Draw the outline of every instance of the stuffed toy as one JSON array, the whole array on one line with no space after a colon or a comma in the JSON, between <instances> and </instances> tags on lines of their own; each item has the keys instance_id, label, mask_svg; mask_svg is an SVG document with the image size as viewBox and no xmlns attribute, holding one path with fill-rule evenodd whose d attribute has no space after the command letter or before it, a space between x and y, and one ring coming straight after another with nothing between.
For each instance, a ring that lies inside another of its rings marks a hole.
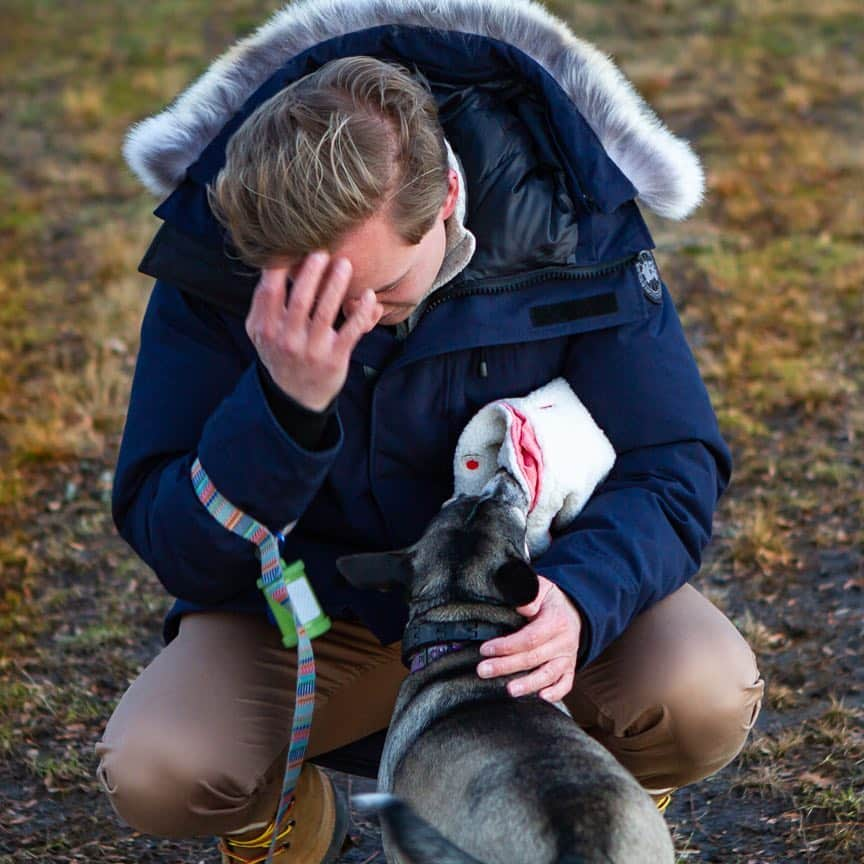
<instances>
[{"instance_id":1,"label":"stuffed toy","mask_svg":"<svg viewBox=\"0 0 864 864\"><path fill-rule=\"evenodd\" d=\"M470 420L459 437L454 457L454 494L477 495L501 467L506 468L520 484L528 499L526 546L532 559L542 554L552 542L551 529L560 530L580 512L597 486L609 473L615 461L615 449L564 378L559 377L524 397L499 399L485 406Z\"/></svg>"}]
</instances>

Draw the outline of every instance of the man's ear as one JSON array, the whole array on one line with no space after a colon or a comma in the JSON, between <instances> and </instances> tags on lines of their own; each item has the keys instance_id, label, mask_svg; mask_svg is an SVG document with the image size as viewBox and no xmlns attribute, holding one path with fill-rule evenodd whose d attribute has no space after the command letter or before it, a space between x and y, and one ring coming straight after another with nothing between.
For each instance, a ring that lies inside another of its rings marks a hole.
<instances>
[{"instance_id":1,"label":"man's ear","mask_svg":"<svg viewBox=\"0 0 864 864\"><path fill-rule=\"evenodd\" d=\"M526 605L535 599L539 590L539 581L535 571L528 562L517 558L511 558L500 567L493 575L493 582L503 598L505 602L515 607Z\"/></svg>"},{"instance_id":2,"label":"man's ear","mask_svg":"<svg viewBox=\"0 0 864 864\"><path fill-rule=\"evenodd\" d=\"M364 553L339 557L336 561L337 568L341 574L352 586L362 589L376 589L382 591L388 591L400 585L405 587L409 584L412 574L409 550L396 550L380 553Z\"/></svg>"},{"instance_id":3,"label":"man's ear","mask_svg":"<svg viewBox=\"0 0 864 864\"><path fill-rule=\"evenodd\" d=\"M460 179L458 174L453 168L448 168L448 191L443 205L441 211L442 219L446 221L455 211L456 205L458 200Z\"/></svg>"}]
</instances>

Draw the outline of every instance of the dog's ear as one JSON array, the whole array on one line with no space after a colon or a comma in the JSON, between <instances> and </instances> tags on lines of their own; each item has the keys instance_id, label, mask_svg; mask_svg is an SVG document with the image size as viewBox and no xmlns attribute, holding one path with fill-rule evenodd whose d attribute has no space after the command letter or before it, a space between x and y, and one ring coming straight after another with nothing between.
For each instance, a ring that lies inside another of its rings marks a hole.
<instances>
[{"instance_id":1,"label":"dog's ear","mask_svg":"<svg viewBox=\"0 0 864 864\"><path fill-rule=\"evenodd\" d=\"M336 560L337 569L352 586L362 589L375 589L386 592L398 586L408 586L412 575L409 550L396 550L380 553L365 553L343 556Z\"/></svg>"},{"instance_id":2,"label":"dog's ear","mask_svg":"<svg viewBox=\"0 0 864 864\"><path fill-rule=\"evenodd\" d=\"M493 581L505 602L516 607L526 605L535 599L539 590L539 581L535 571L528 562L517 558L509 558L493 575Z\"/></svg>"}]
</instances>

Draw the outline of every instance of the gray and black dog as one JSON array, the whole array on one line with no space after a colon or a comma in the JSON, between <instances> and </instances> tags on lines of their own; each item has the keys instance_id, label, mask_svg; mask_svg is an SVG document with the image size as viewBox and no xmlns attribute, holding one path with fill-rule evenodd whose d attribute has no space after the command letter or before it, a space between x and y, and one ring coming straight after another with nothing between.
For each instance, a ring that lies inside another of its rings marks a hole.
<instances>
[{"instance_id":1,"label":"gray and black dog","mask_svg":"<svg viewBox=\"0 0 864 864\"><path fill-rule=\"evenodd\" d=\"M380 814L384 855L391 864L672 864L675 852L665 820L635 778L604 748L580 728L562 702L550 703L534 694L513 698L505 684L525 671L484 680L475 673L482 641L520 629L527 621L514 608L534 600L540 584L526 554L526 498L516 480L502 468L478 496L456 496L444 504L418 542L405 550L347 556L336 561L341 574L355 587L404 590L410 613L402 642L403 660L412 670L400 688L380 762L377 793L353 797L353 804Z\"/></svg>"}]
</instances>

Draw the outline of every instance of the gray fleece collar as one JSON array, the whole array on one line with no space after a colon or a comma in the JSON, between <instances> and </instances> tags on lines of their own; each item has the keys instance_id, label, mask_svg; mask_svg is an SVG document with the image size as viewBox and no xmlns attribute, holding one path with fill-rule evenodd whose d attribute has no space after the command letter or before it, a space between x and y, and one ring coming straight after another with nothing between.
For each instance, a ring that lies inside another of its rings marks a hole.
<instances>
[{"instance_id":1,"label":"gray fleece collar","mask_svg":"<svg viewBox=\"0 0 864 864\"><path fill-rule=\"evenodd\" d=\"M407 320L395 325L396 336L400 339L405 337L415 326L431 294L439 288L447 283L467 266L476 248L476 237L464 224L467 207L467 187L464 173L459 158L445 137L447 147L449 166L458 172L459 178L459 187L455 209L449 218L444 223L446 238L445 252L441 267L432 286L421 299Z\"/></svg>"},{"instance_id":2,"label":"gray fleece collar","mask_svg":"<svg viewBox=\"0 0 864 864\"><path fill-rule=\"evenodd\" d=\"M449 167L457 172L459 179L459 188L454 212L445 220L446 246L442 265L429 293L435 290L451 280L468 264L476 248L476 236L464 225L467 209L467 184L460 160L445 137L448 154Z\"/></svg>"}]
</instances>

